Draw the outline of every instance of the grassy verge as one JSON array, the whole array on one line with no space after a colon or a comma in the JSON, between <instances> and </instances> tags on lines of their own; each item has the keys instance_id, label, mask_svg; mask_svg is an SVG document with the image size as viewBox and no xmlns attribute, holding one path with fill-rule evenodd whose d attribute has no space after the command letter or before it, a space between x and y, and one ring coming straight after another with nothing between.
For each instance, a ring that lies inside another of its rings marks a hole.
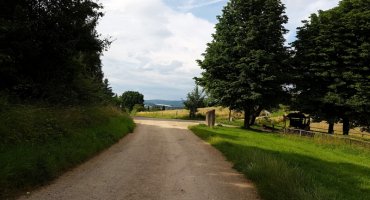
<instances>
[{"instance_id":1,"label":"grassy verge","mask_svg":"<svg viewBox=\"0 0 370 200\"><path fill-rule=\"evenodd\" d=\"M125 135L133 130L134 124L131 118L117 110L109 107L48 108L32 106L2 106L0 114L0 136L2 140L0 142L0 199L11 198L15 196L20 192L45 183L60 175L64 171L80 163L116 142Z\"/></svg>"},{"instance_id":2,"label":"grassy verge","mask_svg":"<svg viewBox=\"0 0 370 200\"><path fill-rule=\"evenodd\" d=\"M235 164L235 168L244 174L255 183L262 198L268 200L285 200L289 199L300 200L322 199L349 200L361 200L370 199L370 150L344 144L339 141L326 140L322 138L308 138L267 133L236 128L216 127L213 130L201 125L189 128L197 135L218 149L231 161Z\"/></svg>"}]
</instances>

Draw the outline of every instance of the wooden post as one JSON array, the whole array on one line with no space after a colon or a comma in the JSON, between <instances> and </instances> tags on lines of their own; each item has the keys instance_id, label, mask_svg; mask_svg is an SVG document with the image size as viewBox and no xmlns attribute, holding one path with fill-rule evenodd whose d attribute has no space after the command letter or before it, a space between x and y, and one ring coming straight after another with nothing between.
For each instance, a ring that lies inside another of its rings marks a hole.
<instances>
[{"instance_id":1,"label":"wooden post","mask_svg":"<svg viewBox=\"0 0 370 200\"><path fill-rule=\"evenodd\" d=\"M287 118L284 114L283 116L284 124L284 129L286 129L287 123L286 122Z\"/></svg>"},{"instance_id":2,"label":"wooden post","mask_svg":"<svg viewBox=\"0 0 370 200\"><path fill-rule=\"evenodd\" d=\"M232 122L232 118L231 113L232 115L232 111L229 107L229 122Z\"/></svg>"},{"instance_id":3,"label":"wooden post","mask_svg":"<svg viewBox=\"0 0 370 200\"><path fill-rule=\"evenodd\" d=\"M215 110L211 110L207 112L206 115L206 124L207 126L212 128L213 126L214 128L215 122Z\"/></svg>"}]
</instances>

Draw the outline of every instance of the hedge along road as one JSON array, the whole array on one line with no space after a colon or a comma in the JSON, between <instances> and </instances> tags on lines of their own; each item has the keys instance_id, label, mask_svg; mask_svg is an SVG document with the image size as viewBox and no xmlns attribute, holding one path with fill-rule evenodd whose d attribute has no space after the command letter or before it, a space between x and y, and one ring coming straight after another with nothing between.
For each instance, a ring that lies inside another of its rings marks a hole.
<instances>
[{"instance_id":1,"label":"hedge along road","mask_svg":"<svg viewBox=\"0 0 370 200\"><path fill-rule=\"evenodd\" d=\"M175 120L161 120L138 118L134 121L138 124L134 133L127 136L118 143L89 161L66 173L49 185L41 188L27 195L20 197L20 199L50 199L73 200L96 199L115 200L119 199L126 200L140 200L145 199L156 200L203 200L210 199L214 200L247 199L259 199L255 187L239 173L232 169L232 165L215 149L198 138L187 129L188 125L198 124L194 122Z\"/></svg>"}]
</instances>

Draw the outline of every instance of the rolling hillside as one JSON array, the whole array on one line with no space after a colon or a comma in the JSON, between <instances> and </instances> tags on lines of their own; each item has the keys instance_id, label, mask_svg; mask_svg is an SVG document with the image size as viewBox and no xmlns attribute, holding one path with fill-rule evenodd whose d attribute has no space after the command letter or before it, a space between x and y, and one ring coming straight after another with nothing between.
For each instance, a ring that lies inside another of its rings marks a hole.
<instances>
[{"instance_id":1,"label":"rolling hillside","mask_svg":"<svg viewBox=\"0 0 370 200\"><path fill-rule=\"evenodd\" d=\"M181 108L183 108L184 107L183 102L182 100L163 100L156 99L152 100L145 100L144 103L146 105L168 105L172 107Z\"/></svg>"}]
</instances>

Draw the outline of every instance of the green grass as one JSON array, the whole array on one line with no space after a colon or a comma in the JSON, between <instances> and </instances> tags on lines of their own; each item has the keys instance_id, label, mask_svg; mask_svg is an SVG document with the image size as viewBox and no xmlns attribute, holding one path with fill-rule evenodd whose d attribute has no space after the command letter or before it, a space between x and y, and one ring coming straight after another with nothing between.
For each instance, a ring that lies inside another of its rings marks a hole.
<instances>
[{"instance_id":1,"label":"green grass","mask_svg":"<svg viewBox=\"0 0 370 200\"><path fill-rule=\"evenodd\" d=\"M233 126L235 126L242 127L244 124L244 120L242 119L235 119L232 121L227 120L229 119L216 119L216 122L222 124Z\"/></svg>"},{"instance_id":2,"label":"green grass","mask_svg":"<svg viewBox=\"0 0 370 200\"><path fill-rule=\"evenodd\" d=\"M366 200L370 199L370 150L360 147L347 145L339 140L330 140L322 137L312 138L274 134L236 128L217 127L213 129L200 125L189 128L198 136L211 144L222 152L234 165L236 169L244 174L255 183L259 193L264 200L309 200L313 199L334 200Z\"/></svg>"},{"instance_id":3,"label":"green grass","mask_svg":"<svg viewBox=\"0 0 370 200\"><path fill-rule=\"evenodd\" d=\"M289 113L289 108L286 106L280 104L278 108L277 109L273 109L271 113L271 116L269 117L280 117L288 113Z\"/></svg>"},{"instance_id":4,"label":"green grass","mask_svg":"<svg viewBox=\"0 0 370 200\"><path fill-rule=\"evenodd\" d=\"M125 135L133 130L134 124L130 117L113 108L107 107L85 107L63 108L48 108L32 106L3 106L0 115L0 135L2 139L0 142L0 199L13 198L19 193L45 183L61 175L64 171L81 163L92 156L116 142Z\"/></svg>"}]
</instances>

